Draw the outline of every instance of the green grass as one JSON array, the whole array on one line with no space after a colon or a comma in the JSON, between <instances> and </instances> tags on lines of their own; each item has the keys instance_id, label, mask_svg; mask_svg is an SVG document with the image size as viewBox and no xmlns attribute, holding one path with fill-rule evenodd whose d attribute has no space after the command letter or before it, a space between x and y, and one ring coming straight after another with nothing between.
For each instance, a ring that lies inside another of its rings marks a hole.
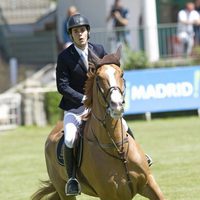
<instances>
[{"instance_id":1,"label":"green grass","mask_svg":"<svg viewBox=\"0 0 200 200\"><path fill-rule=\"evenodd\" d=\"M199 200L200 192L200 119L197 117L178 117L180 118L162 119L157 119L150 122L142 121L128 121L130 127L134 130L136 139L141 145L147 154L151 155L154 161L154 165L151 168L154 175L163 192L168 200ZM44 142L52 127L39 128L35 127L20 127L16 129L0 133L0 200L28 200L33 192L39 187L39 179L47 179L47 175L44 157ZM77 200L97 199L84 195L80 195ZM136 196L135 200L144 200L145 198L138 196Z\"/></svg>"}]
</instances>

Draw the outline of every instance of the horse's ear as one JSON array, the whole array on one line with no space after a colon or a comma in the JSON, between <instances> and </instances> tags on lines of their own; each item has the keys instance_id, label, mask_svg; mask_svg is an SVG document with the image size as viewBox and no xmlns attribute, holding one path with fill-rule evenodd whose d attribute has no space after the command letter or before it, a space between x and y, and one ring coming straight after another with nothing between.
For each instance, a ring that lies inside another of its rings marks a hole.
<instances>
[{"instance_id":1,"label":"horse's ear","mask_svg":"<svg viewBox=\"0 0 200 200\"><path fill-rule=\"evenodd\" d=\"M115 54L118 59L120 60L121 56L122 45L120 45L117 50Z\"/></svg>"},{"instance_id":2,"label":"horse's ear","mask_svg":"<svg viewBox=\"0 0 200 200\"><path fill-rule=\"evenodd\" d=\"M94 65L97 65L98 61L99 63L100 58L92 51L90 50L92 49L88 49L88 51L90 62L94 63Z\"/></svg>"}]
</instances>

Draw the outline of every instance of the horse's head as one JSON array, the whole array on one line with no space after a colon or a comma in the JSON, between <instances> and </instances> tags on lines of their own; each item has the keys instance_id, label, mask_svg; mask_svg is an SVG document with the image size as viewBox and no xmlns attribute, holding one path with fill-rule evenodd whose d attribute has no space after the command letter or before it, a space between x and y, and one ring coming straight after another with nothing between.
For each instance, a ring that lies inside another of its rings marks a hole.
<instances>
[{"instance_id":1,"label":"horse's head","mask_svg":"<svg viewBox=\"0 0 200 200\"><path fill-rule=\"evenodd\" d=\"M123 114L124 110L124 99L125 85L123 77L123 71L120 67L120 49L118 49L118 51L114 54L110 54L105 56L101 59L97 58L93 59L94 67L93 76L93 99L90 99L93 104L96 100L103 107L105 108L107 113L109 113L112 118L116 119L120 118ZM95 94L96 96L95 98L94 96ZM86 103L87 105L87 100Z\"/></svg>"},{"instance_id":2,"label":"horse's head","mask_svg":"<svg viewBox=\"0 0 200 200\"><path fill-rule=\"evenodd\" d=\"M107 110L112 118L117 118L121 117L124 111L124 86L123 73L121 69L117 65L113 64L105 64L107 65L102 65L97 71L96 79L96 83L98 91L98 97L100 102Z\"/></svg>"}]
</instances>

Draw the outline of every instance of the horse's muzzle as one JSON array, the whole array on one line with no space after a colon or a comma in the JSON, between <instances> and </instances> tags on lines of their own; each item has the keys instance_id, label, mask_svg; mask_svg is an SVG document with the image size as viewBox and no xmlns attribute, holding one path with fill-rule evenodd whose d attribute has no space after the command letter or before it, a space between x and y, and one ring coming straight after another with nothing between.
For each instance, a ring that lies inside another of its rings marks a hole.
<instances>
[{"instance_id":1,"label":"horse's muzzle","mask_svg":"<svg viewBox=\"0 0 200 200\"><path fill-rule=\"evenodd\" d=\"M123 106L120 110L112 110L110 107L109 110L110 116L114 119L118 119L122 117L124 112Z\"/></svg>"},{"instance_id":2,"label":"horse's muzzle","mask_svg":"<svg viewBox=\"0 0 200 200\"><path fill-rule=\"evenodd\" d=\"M120 94L117 99L116 96L117 98L116 94L115 97L116 98L111 98L110 102L109 103L109 107L108 109L111 117L115 119L117 119L121 117L122 117L122 116L124 112L124 106L123 101L124 103L122 95ZM111 96L112 97L112 94Z\"/></svg>"}]
</instances>

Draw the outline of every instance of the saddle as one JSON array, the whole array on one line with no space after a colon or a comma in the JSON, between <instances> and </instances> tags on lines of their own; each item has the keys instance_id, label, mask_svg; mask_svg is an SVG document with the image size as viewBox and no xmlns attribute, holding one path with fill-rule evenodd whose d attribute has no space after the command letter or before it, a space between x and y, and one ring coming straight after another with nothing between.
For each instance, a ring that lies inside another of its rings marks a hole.
<instances>
[{"instance_id":1,"label":"saddle","mask_svg":"<svg viewBox=\"0 0 200 200\"><path fill-rule=\"evenodd\" d=\"M86 122L85 120L82 120L82 122L78 130L77 138L75 142L74 153L74 155L76 159L77 168L80 168L82 160L83 148L83 137L84 129ZM62 166L64 166L64 155L63 151L64 145L64 130L61 131L63 132L62 136L57 144L56 151L57 162Z\"/></svg>"}]
</instances>

